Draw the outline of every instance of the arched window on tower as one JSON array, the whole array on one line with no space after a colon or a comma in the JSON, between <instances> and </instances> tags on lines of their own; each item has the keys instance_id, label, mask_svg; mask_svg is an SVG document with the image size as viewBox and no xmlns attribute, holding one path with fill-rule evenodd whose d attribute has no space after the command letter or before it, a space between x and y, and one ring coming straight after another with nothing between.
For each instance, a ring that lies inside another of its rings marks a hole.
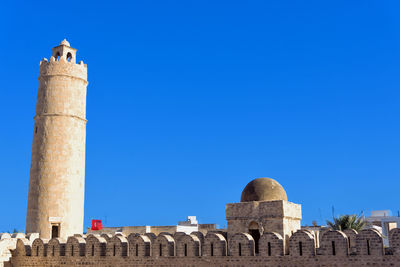
<instances>
[{"instance_id":1,"label":"arched window on tower","mask_svg":"<svg viewBox=\"0 0 400 267\"><path fill-rule=\"evenodd\" d=\"M67 54L67 61L70 62L72 61L72 55L69 51Z\"/></svg>"}]
</instances>

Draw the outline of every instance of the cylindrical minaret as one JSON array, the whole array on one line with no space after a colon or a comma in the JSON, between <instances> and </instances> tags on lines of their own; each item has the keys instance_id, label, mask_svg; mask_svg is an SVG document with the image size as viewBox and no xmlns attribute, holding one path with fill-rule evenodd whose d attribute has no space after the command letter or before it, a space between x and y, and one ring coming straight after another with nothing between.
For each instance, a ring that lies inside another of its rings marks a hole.
<instances>
[{"instance_id":1,"label":"cylindrical minaret","mask_svg":"<svg viewBox=\"0 0 400 267\"><path fill-rule=\"evenodd\" d=\"M76 64L76 49L70 47L69 43L65 40L58 46L53 48L52 55L49 62L45 58L40 62L39 82L33 138L29 190L26 226L26 233L39 233L41 238L65 237L83 232L84 198L85 166L86 112L87 67L82 61Z\"/></svg>"}]
</instances>

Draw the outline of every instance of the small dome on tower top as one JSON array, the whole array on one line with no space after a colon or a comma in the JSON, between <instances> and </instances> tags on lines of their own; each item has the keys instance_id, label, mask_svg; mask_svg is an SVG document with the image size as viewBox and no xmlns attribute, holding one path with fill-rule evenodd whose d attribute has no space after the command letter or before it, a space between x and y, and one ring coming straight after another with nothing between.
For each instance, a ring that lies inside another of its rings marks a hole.
<instances>
[{"instance_id":1,"label":"small dome on tower top","mask_svg":"<svg viewBox=\"0 0 400 267\"><path fill-rule=\"evenodd\" d=\"M262 201L287 200L287 196L285 191L279 183L273 179L269 178L257 178L248 183L242 193L241 198L241 202L258 201Z\"/></svg>"},{"instance_id":2,"label":"small dome on tower top","mask_svg":"<svg viewBox=\"0 0 400 267\"><path fill-rule=\"evenodd\" d=\"M70 46L70 43L65 39L59 44L62 45Z\"/></svg>"}]
</instances>

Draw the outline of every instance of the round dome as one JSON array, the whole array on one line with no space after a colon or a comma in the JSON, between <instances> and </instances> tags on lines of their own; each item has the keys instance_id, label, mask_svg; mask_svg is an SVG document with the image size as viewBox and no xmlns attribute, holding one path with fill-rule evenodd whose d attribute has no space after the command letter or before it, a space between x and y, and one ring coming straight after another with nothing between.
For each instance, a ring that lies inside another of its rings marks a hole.
<instances>
[{"instance_id":1,"label":"round dome","mask_svg":"<svg viewBox=\"0 0 400 267\"><path fill-rule=\"evenodd\" d=\"M244 189L241 196L241 202L260 201L287 200L287 196L285 191L279 183L273 179L269 178L257 178L248 183Z\"/></svg>"},{"instance_id":2,"label":"round dome","mask_svg":"<svg viewBox=\"0 0 400 267\"><path fill-rule=\"evenodd\" d=\"M70 43L65 39L59 44L62 45L70 46Z\"/></svg>"}]
</instances>

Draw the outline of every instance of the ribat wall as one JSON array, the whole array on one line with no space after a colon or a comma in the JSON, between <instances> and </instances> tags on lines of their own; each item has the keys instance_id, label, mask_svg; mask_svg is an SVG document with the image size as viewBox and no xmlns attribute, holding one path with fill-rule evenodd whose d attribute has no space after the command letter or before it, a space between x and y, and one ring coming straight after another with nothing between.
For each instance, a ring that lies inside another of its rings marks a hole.
<instances>
[{"instance_id":1,"label":"ribat wall","mask_svg":"<svg viewBox=\"0 0 400 267\"><path fill-rule=\"evenodd\" d=\"M259 246L260 252L256 254L254 249L255 245L252 236L246 233L237 233L227 241L222 234L209 232L202 241L195 234L174 236L163 233L153 239L143 235L132 234L127 237L119 234L108 239L94 235L69 237L67 242L59 239L46 240L37 238L33 242L21 237L16 243L16 248L12 251L11 264L16 267L23 266L70 266L74 265L97 266L204 266L343 266L399 266L400 259L399 246L400 231L396 229L391 232L390 239L395 247L383 249L382 242L382 236L374 230L370 229L356 233L356 253L350 253L350 249L347 235L339 231L327 231L321 239L321 247L316 247L317 242L312 231L296 231L289 240L289 253L283 254L283 238L277 233L265 233L265 237L261 236Z\"/></svg>"}]
</instances>

